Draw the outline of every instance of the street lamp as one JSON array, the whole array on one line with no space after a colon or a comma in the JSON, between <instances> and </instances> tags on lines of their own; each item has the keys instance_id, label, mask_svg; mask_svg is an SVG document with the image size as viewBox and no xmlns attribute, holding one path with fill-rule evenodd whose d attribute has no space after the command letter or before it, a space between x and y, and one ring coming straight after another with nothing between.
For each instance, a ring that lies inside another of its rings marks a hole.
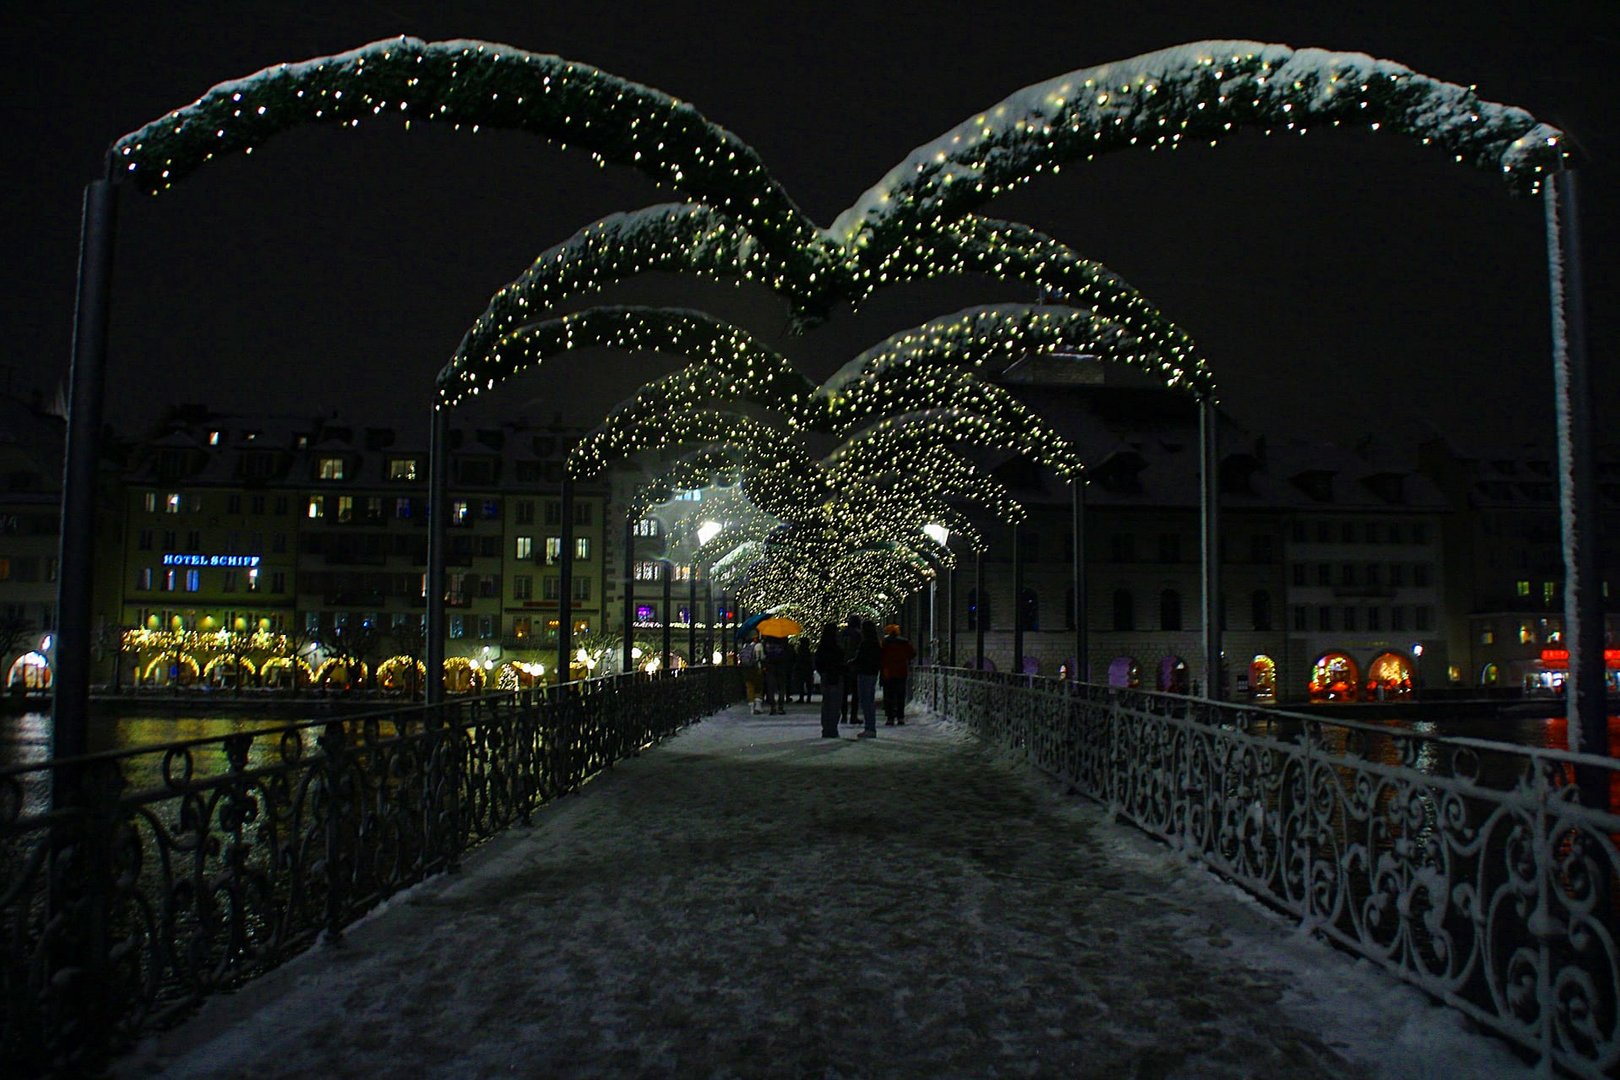
<instances>
[{"instance_id":1,"label":"street lamp","mask_svg":"<svg viewBox=\"0 0 1620 1080\"><path fill-rule=\"evenodd\" d=\"M928 625L929 629L928 658L930 665L938 665L938 637L936 615L936 608L938 579L936 574L929 582L928 605ZM949 530L945 525L935 522L931 522L923 526L923 532L940 547L948 550Z\"/></svg>"}]
</instances>

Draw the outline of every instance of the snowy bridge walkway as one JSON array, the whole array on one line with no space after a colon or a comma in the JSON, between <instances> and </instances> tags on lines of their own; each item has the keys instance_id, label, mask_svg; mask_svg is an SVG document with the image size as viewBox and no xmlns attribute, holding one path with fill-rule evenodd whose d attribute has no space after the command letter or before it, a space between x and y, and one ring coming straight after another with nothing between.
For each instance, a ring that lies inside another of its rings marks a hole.
<instances>
[{"instance_id":1,"label":"snowy bridge walkway","mask_svg":"<svg viewBox=\"0 0 1620 1080\"><path fill-rule=\"evenodd\" d=\"M342 947L320 947L231 996L214 999L187 1025L145 1043L119 1064L120 1077L477 1077L1187 1077L1528 1076L1504 1045L1471 1031L1461 1016L1305 937L1170 852L1023 771L991 758L964 731L921 715L871 741L819 739L813 704L781 717L754 717L737 707L622 765L471 855L462 871L414 887L350 930Z\"/></svg>"}]
</instances>

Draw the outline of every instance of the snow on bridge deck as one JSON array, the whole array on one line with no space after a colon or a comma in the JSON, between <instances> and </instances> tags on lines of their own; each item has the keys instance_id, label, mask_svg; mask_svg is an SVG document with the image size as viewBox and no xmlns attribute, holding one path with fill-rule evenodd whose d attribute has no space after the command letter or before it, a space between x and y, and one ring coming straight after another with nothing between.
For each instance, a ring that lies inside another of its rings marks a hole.
<instances>
[{"instance_id":1,"label":"snow on bridge deck","mask_svg":"<svg viewBox=\"0 0 1620 1080\"><path fill-rule=\"evenodd\" d=\"M146 1042L118 1065L119 1077L491 1076L1096 1077L1523 1076L1532 1070L1453 1011L1307 937L1173 853L988 753L962 729L921 716L870 741L820 739L815 706L791 706L787 717L750 716L742 706L697 725L607 774L472 854L461 872L419 884L352 928L341 947L319 947L231 996L213 999L187 1025Z\"/></svg>"}]
</instances>

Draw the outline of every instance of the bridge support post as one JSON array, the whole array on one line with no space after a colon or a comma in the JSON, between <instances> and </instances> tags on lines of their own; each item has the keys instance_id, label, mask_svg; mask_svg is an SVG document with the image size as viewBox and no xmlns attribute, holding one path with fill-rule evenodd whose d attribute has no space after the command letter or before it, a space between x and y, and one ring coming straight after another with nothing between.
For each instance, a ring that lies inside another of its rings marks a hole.
<instances>
[{"instance_id":1,"label":"bridge support post","mask_svg":"<svg viewBox=\"0 0 1620 1080\"><path fill-rule=\"evenodd\" d=\"M104 382L117 212L117 186L103 178L89 183L84 190L62 494L57 587L54 685L51 754L57 759L87 753L91 631L94 572L95 514L104 393ZM59 773L52 787L52 801L60 806L74 798L74 780Z\"/></svg>"},{"instance_id":2,"label":"bridge support post","mask_svg":"<svg viewBox=\"0 0 1620 1080\"><path fill-rule=\"evenodd\" d=\"M1205 683L1204 692L1210 700L1219 700L1224 696L1221 671L1219 500L1217 429L1218 415L1213 399L1207 395L1199 397L1200 445L1201 531L1203 634Z\"/></svg>"},{"instance_id":3,"label":"bridge support post","mask_svg":"<svg viewBox=\"0 0 1620 1080\"><path fill-rule=\"evenodd\" d=\"M975 650L975 671L981 671L984 667L985 654L984 650L986 611L982 552L975 551L975 599L974 604Z\"/></svg>"},{"instance_id":4,"label":"bridge support post","mask_svg":"<svg viewBox=\"0 0 1620 1080\"><path fill-rule=\"evenodd\" d=\"M429 705L441 705L444 699L444 659L446 564L449 512L448 499L448 412L441 407L432 411L429 442L428 545L426 574L425 657L426 666L425 699Z\"/></svg>"},{"instance_id":5,"label":"bridge support post","mask_svg":"<svg viewBox=\"0 0 1620 1080\"><path fill-rule=\"evenodd\" d=\"M634 570L635 522L627 512L624 530L622 634L622 670L627 673L634 670L635 588Z\"/></svg>"},{"instance_id":6,"label":"bridge support post","mask_svg":"<svg viewBox=\"0 0 1620 1080\"><path fill-rule=\"evenodd\" d=\"M1085 524L1086 506L1084 473L1079 471L1071 481L1072 511L1072 540L1071 563L1073 599L1071 615L1074 631L1074 670L1069 674L1072 681L1089 682L1089 669L1087 613L1088 605L1085 554Z\"/></svg>"},{"instance_id":7,"label":"bridge support post","mask_svg":"<svg viewBox=\"0 0 1620 1080\"><path fill-rule=\"evenodd\" d=\"M1601 591L1600 528L1593 433L1594 419L1587 351L1575 174L1562 169L1547 181L1544 199L1551 310L1559 491L1564 559L1564 631L1569 663L1566 698L1570 750L1607 756L1607 692L1604 654L1605 628ZM1606 808L1607 795L1598 779L1580 781L1584 801Z\"/></svg>"},{"instance_id":8,"label":"bridge support post","mask_svg":"<svg viewBox=\"0 0 1620 1080\"><path fill-rule=\"evenodd\" d=\"M558 684L570 681L572 653L572 608L574 537L574 480L565 471L560 490L560 557L558 655Z\"/></svg>"}]
</instances>

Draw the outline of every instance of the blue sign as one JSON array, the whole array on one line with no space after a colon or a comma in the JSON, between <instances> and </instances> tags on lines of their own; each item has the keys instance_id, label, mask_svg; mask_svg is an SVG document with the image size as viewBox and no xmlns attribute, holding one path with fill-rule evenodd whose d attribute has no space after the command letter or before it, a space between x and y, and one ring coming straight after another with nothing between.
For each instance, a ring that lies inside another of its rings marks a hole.
<instances>
[{"instance_id":1,"label":"blue sign","mask_svg":"<svg viewBox=\"0 0 1620 1080\"><path fill-rule=\"evenodd\" d=\"M162 564L166 566L245 568L258 567L262 557L257 555L213 555L166 553L162 557Z\"/></svg>"}]
</instances>

